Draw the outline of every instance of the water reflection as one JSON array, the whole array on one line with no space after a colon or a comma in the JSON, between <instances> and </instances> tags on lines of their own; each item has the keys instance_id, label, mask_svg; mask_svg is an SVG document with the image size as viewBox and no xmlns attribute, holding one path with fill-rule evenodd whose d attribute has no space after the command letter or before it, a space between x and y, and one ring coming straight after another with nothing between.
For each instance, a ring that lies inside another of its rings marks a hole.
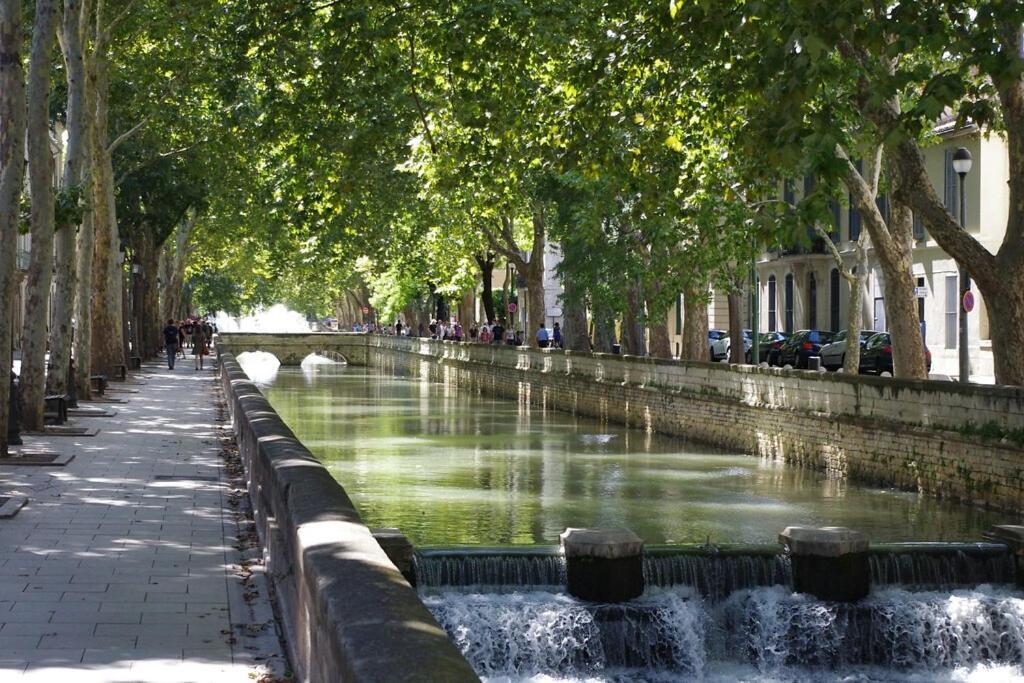
<instances>
[{"instance_id":1,"label":"water reflection","mask_svg":"<svg viewBox=\"0 0 1024 683\"><path fill-rule=\"evenodd\" d=\"M314 373L282 367L265 390L272 404L307 446L326 463L359 507L368 525L400 527L416 544L486 544L554 543L566 526L628 526L648 542L772 542L783 527L795 524L850 526L867 532L873 540L976 540L987 525L1007 521L996 514L908 493L847 484L811 471L768 462L754 457L693 446L676 439L526 407L521 401L491 398L412 378L386 376L344 365L317 365Z\"/></svg>"}]
</instances>

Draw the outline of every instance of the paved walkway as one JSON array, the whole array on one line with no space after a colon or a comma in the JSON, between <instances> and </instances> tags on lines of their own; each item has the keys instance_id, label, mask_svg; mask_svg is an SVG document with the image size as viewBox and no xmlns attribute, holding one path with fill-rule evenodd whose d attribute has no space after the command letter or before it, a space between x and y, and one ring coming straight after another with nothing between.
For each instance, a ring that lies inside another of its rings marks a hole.
<instances>
[{"instance_id":1,"label":"paved walkway","mask_svg":"<svg viewBox=\"0 0 1024 683\"><path fill-rule=\"evenodd\" d=\"M194 371L190 357L172 372L153 364L124 383L113 383L108 396L125 402L82 404L117 411L114 417L72 417L73 425L100 429L95 437L26 437L23 449L75 455L65 467L11 466L0 461L0 495L25 494L30 502L13 518L0 520L0 681L116 681L217 682L275 680L287 670L251 525L239 512L248 506L230 459L232 453L213 371Z\"/></svg>"}]
</instances>

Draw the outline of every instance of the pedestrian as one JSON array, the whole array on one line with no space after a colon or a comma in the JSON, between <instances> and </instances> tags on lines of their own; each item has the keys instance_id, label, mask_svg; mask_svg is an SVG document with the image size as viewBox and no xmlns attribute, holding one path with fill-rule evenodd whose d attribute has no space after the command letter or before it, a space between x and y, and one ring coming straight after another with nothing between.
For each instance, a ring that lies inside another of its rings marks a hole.
<instances>
[{"instance_id":1,"label":"pedestrian","mask_svg":"<svg viewBox=\"0 0 1024 683\"><path fill-rule=\"evenodd\" d=\"M500 344L504 342L504 329L500 322L497 322L493 325L491 334L492 340L494 344Z\"/></svg>"},{"instance_id":2,"label":"pedestrian","mask_svg":"<svg viewBox=\"0 0 1024 683\"><path fill-rule=\"evenodd\" d=\"M182 359L186 358L186 353L185 348L186 342L185 325L185 321L179 321L177 327L179 336L177 349L181 355Z\"/></svg>"},{"instance_id":3,"label":"pedestrian","mask_svg":"<svg viewBox=\"0 0 1024 683\"><path fill-rule=\"evenodd\" d=\"M485 324L481 329L479 333L479 342L486 344L491 343L492 339L491 327Z\"/></svg>"},{"instance_id":4,"label":"pedestrian","mask_svg":"<svg viewBox=\"0 0 1024 683\"><path fill-rule=\"evenodd\" d=\"M561 332L560 323L556 321L553 326L552 339L553 347L561 349L564 348L563 343L562 330Z\"/></svg>"},{"instance_id":5,"label":"pedestrian","mask_svg":"<svg viewBox=\"0 0 1024 683\"><path fill-rule=\"evenodd\" d=\"M536 338L537 344L539 348L547 348L549 345L549 335L544 323L541 323L536 333Z\"/></svg>"},{"instance_id":6,"label":"pedestrian","mask_svg":"<svg viewBox=\"0 0 1024 683\"><path fill-rule=\"evenodd\" d=\"M457 342L461 342L463 337L463 329L460 322L456 320L452 328L452 335L453 339Z\"/></svg>"},{"instance_id":7,"label":"pedestrian","mask_svg":"<svg viewBox=\"0 0 1024 683\"><path fill-rule=\"evenodd\" d=\"M401 321L400 320L395 323L395 331L397 336L402 336L403 332L403 325Z\"/></svg>"},{"instance_id":8,"label":"pedestrian","mask_svg":"<svg viewBox=\"0 0 1024 683\"><path fill-rule=\"evenodd\" d=\"M471 326L469 330L469 338L471 342L477 342L479 335L479 330L475 321Z\"/></svg>"},{"instance_id":9,"label":"pedestrian","mask_svg":"<svg viewBox=\"0 0 1024 683\"><path fill-rule=\"evenodd\" d=\"M174 319L169 319L163 331L165 343L165 350L169 369L173 370L174 368L179 338L179 329L174 323Z\"/></svg>"},{"instance_id":10,"label":"pedestrian","mask_svg":"<svg viewBox=\"0 0 1024 683\"><path fill-rule=\"evenodd\" d=\"M196 371L203 369L203 362L204 356L208 354L207 341L204 328L201 324L194 324L192 327L192 345Z\"/></svg>"}]
</instances>

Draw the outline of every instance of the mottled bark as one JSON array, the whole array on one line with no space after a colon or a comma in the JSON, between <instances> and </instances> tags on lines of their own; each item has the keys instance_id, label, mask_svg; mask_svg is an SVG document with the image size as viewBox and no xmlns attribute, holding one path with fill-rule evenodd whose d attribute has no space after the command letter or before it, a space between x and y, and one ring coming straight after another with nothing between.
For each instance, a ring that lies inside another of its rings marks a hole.
<instances>
[{"instance_id":1,"label":"mottled bark","mask_svg":"<svg viewBox=\"0 0 1024 683\"><path fill-rule=\"evenodd\" d=\"M25 172L24 155L26 113L24 95L24 73L22 65L22 11L21 0L0 0L0 322L0 377L0 458L8 455L7 432L9 409L11 365L11 350L13 338L12 313L14 298L18 213Z\"/></svg>"},{"instance_id":2,"label":"mottled bark","mask_svg":"<svg viewBox=\"0 0 1024 683\"><path fill-rule=\"evenodd\" d=\"M192 209L177 227L173 240L167 240L162 249L162 279L163 283L161 317L161 322L170 319L179 320L185 317L182 295L184 284L184 276L189 257L192 253L194 248L190 241L198 220L198 213ZM349 320L350 325L355 320Z\"/></svg>"},{"instance_id":3,"label":"mottled bark","mask_svg":"<svg viewBox=\"0 0 1024 683\"><path fill-rule=\"evenodd\" d=\"M594 352L611 353L616 342L615 327L615 320L613 314L605 307L599 304L595 304L593 315L594 321Z\"/></svg>"},{"instance_id":4,"label":"mottled bark","mask_svg":"<svg viewBox=\"0 0 1024 683\"><path fill-rule=\"evenodd\" d=\"M626 304L622 319L620 338L623 353L638 356L646 356L645 328L641 321L643 302L639 283L635 281L626 289Z\"/></svg>"},{"instance_id":5,"label":"mottled bark","mask_svg":"<svg viewBox=\"0 0 1024 683\"><path fill-rule=\"evenodd\" d=\"M495 312L493 294L493 271L495 263L495 257L493 253L489 252L484 256L477 256L475 259L481 271L481 276L482 288L481 297L484 313L484 320L480 322L493 322L495 319Z\"/></svg>"},{"instance_id":6,"label":"mottled bark","mask_svg":"<svg viewBox=\"0 0 1024 683\"><path fill-rule=\"evenodd\" d=\"M923 340L919 329L915 289L916 283L912 274L912 216L900 189L905 180L891 162L889 168L890 180L894 190L890 202L891 212L887 223L876 204L877 176L873 179L869 172L867 180L860 174L844 152L839 149L839 155L845 164L844 182L868 232L884 276L886 317L892 336L894 377L922 379L927 377Z\"/></svg>"},{"instance_id":7,"label":"mottled bark","mask_svg":"<svg viewBox=\"0 0 1024 683\"><path fill-rule=\"evenodd\" d=\"M740 292L730 290L727 295L728 303L729 325L730 344L729 349L729 362L735 364L743 363L745 354L744 339L742 332L743 328L743 321L741 311Z\"/></svg>"},{"instance_id":8,"label":"mottled bark","mask_svg":"<svg viewBox=\"0 0 1024 683\"><path fill-rule=\"evenodd\" d=\"M683 337L680 358L685 360L710 361L709 350L707 302L708 293L706 288L692 288L684 291L684 316Z\"/></svg>"},{"instance_id":9,"label":"mottled bark","mask_svg":"<svg viewBox=\"0 0 1024 683\"><path fill-rule=\"evenodd\" d=\"M561 328L564 349L574 351L591 351L588 329L586 306L584 296L572 278L563 278L563 286L564 294L562 303L563 315L563 320Z\"/></svg>"},{"instance_id":10,"label":"mottled bark","mask_svg":"<svg viewBox=\"0 0 1024 683\"><path fill-rule=\"evenodd\" d=\"M31 231L32 247L26 285L25 312L22 330L22 360L20 378L22 426L27 430L40 431L44 428L47 322L53 266L54 222L53 158L51 149L48 111L52 57L57 17L55 0L36 0L36 5L27 90L27 126L31 207Z\"/></svg>"},{"instance_id":11,"label":"mottled bark","mask_svg":"<svg viewBox=\"0 0 1024 683\"><path fill-rule=\"evenodd\" d=\"M60 36L65 65L68 95L66 117L67 138L62 185L65 192L79 191L82 187L82 171L87 143L84 117L86 113L86 77L81 34L83 6L81 0L64 0L63 22ZM67 380L72 346L72 326L76 297L76 225L71 222L59 226L55 238L54 289L49 334L50 363L51 370L47 377L47 393L63 394L68 392Z\"/></svg>"},{"instance_id":12,"label":"mottled bark","mask_svg":"<svg viewBox=\"0 0 1024 683\"><path fill-rule=\"evenodd\" d=\"M93 372L110 376L115 375L115 366L125 364L122 337L122 303L120 286L121 268L117 262L120 244L116 223L113 190L113 175L110 151L107 146L108 131L109 65L105 51L97 51L93 57L92 81L95 105L95 132L92 150L92 186L93 220L95 239L93 261L92 339L91 360Z\"/></svg>"},{"instance_id":13,"label":"mottled bark","mask_svg":"<svg viewBox=\"0 0 1024 683\"><path fill-rule=\"evenodd\" d=\"M84 214L82 222L78 232L76 253L77 287L75 299L75 326L73 340L74 374L78 399L90 399L91 353L92 329L91 320L93 276L94 232L93 210L89 201ZM85 122L87 143L84 153L87 159L91 156L91 147L95 142L92 120L90 116ZM84 165L83 176L83 187L92 187L92 163ZM93 97L91 87L87 87L86 92L87 108L91 110Z\"/></svg>"},{"instance_id":14,"label":"mottled bark","mask_svg":"<svg viewBox=\"0 0 1024 683\"><path fill-rule=\"evenodd\" d=\"M863 230L854 244L854 264L848 267L842 255L828 233L820 225L814 227L832 255L838 272L851 288L846 322L847 344L843 359L843 371L847 374L858 374L860 365L860 333L862 329L863 313L863 298L868 272L867 244L868 232Z\"/></svg>"}]
</instances>

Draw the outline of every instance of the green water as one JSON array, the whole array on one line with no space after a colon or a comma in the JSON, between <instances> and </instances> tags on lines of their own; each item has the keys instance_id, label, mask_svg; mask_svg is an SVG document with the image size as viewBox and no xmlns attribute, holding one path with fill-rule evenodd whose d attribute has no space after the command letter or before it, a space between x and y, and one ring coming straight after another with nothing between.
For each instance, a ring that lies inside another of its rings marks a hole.
<instances>
[{"instance_id":1,"label":"green water","mask_svg":"<svg viewBox=\"0 0 1024 683\"><path fill-rule=\"evenodd\" d=\"M306 446L324 462L353 499L369 526L399 526L415 544L477 544L486 545L554 543L565 527L627 526L649 543L691 542L736 543L774 542L779 531L790 525L839 525L865 531L873 541L932 540L980 540L980 532L990 524L1010 522L1005 516L913 494L830 480L817 473L763 461L756 457L689 444L678 438L656 435L557 412L524 407L513 400L490 398L415 379L384 376L364 368L320 364L305 369L283 368L263 388L269 400Z\"/></svg>"}]
</instances>

